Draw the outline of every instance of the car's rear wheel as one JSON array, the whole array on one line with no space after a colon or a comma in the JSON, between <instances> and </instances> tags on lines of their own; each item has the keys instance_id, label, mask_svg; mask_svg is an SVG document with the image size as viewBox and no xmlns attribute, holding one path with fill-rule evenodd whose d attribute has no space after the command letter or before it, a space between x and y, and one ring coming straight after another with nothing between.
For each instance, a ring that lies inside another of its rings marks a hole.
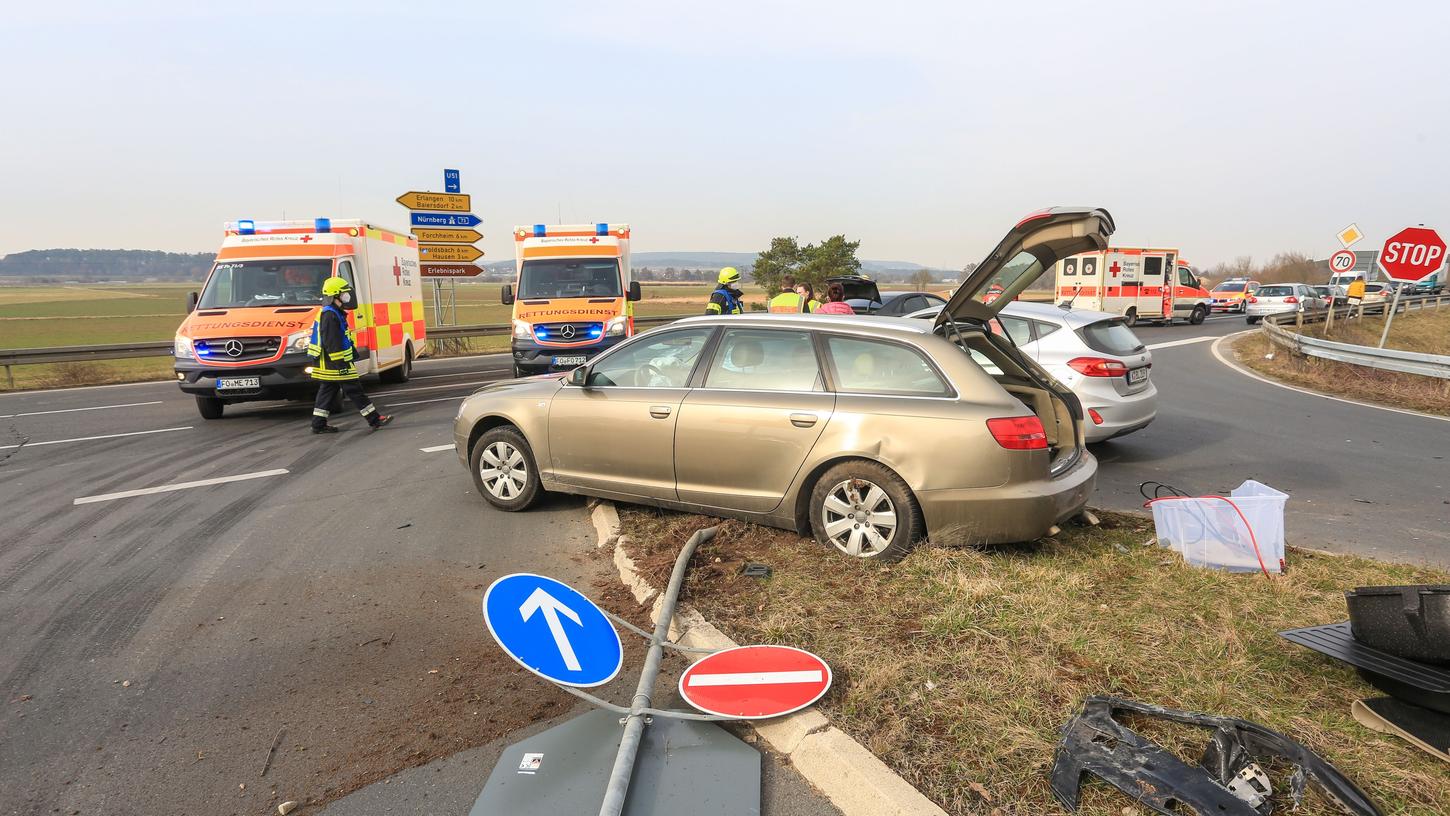
<instances>
[{"instance_id":1,"label":"car's rear wheel","mask_svg":"<svg viewBox=\"0 0 1450 816\"><path fill-rule=\"evenodd\" d=\"M485 432L475 444L470 456L472 474L480 495L492 505L506 511L521 511L533 505L543 493L531 448L521 433L513 426L500 426Z\"/></svg>"},{"instance_id":2,"label":"car's rear wheel","mask_svg":"<svg viewBox=\"0 0 1450 816\"><path fill-rule=\"evenodd\" d=\"M202 418L208 420L214 420L222 418L224 411L224 402L219 398L199 395L195 398L198 411Z\"/></svg>"},{"instance_id":3,"label":"car's rear wheel","mask_svg":"<svg viewBox=\"0 0 1450 816\"><path fill-rule=\"evenodd\" d=\"M1257 324L1260 318L1256 316L1246 316L1246 322L1251 325Z\"/></svg>"},{"instance_id":4,"label":"car's rear wheel","mask_svg":"<svg viewBox=\"0 0 1450 816\"><path fill-rule=\"evenodd\" d=\"M851 557L893 562L903 557L925 532L920 510L906 483L895 473L879 463L851 460L832 467L818 479L812 490L810 502L810 522L817 541Z\"/></svg>"},{"instance_id":5,"label":"car's rear wheel","mask_svg":"<svg viewBox=\"0 0 1450 816\"><path fill-rule=\"evenodd\" d=\"M1136 308L1130 308L1124 316L1124 324L1129 327L1133 327L1137 324L1138 316Z\"/></svg>"},{"instance_id":6,"label":"car's rear wheel","mask_svg":"<svg viewBox=\"0 0 1450 816\"><path fill-rule=\"evenodd\" d=\"M1203 323L1207 315L1207 308L1201 304L1194 307L1189 319L1190 324L1195 325L1199 325Z\"/></svg>"}]
</instances>

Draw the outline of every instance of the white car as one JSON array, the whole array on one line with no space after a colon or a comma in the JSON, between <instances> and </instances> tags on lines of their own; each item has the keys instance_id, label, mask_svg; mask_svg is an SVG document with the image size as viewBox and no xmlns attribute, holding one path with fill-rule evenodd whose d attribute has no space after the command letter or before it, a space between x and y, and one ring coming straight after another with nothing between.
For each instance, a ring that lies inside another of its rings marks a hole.
<instances>
[{"instance_id":1,"label":"white car","mask_svg":"<svg viewBox=\"0 0 1450 816\"><path fill-rule=\"evenodd\" d=\"M1067 386L1078 396L1086 416L1086 441L1093 444L1140 430L1155 420L1157 407L1157 389L1151 378L1152 355L1120 315L1081 309L1063 309L1055 305L1016 301L1003 308L997 319L1003 332L1024 352L1061 383ZM941 310L934 308L914 312L907 317L932 318Z\"/></svg>"},{"instance_id":2,"label":"white car","mask_svg":"<svg viewBox=\"0 0 1450 816\"><path fill-rule=\"evenodd\" d=\"M1245 312L1247 324L1256 324L1265 316L1288 313L1322 310L1325 304L1309 285L1302 283L1285 283L1283 284L1263 284L1249 299Z\"/></svg>"}]
</instances>

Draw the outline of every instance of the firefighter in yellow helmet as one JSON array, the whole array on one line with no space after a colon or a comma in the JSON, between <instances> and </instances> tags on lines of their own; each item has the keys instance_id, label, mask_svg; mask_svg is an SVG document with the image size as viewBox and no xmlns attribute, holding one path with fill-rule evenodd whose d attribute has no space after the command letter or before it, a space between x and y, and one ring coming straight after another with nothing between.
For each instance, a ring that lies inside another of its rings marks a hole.
<instances>
[{"instance_id":1,"label":"firefighter in yellow helmet","mask_svg":"<svg viewBox=\"0 0 1450 816\"><path fill-rule=\"evenodd\" d=\"M705 315L738 314L743 314L744 310L741 298L740 283L741 277L739 271L732 267L725 267L719 272L717 289L712 292L705 311Z\"/></svg>"},{"instance_id":2,"label":"firefighter in yellow helmet","mask_svg":"<svg viewBox=\"0 0 1450 816\"><path fill-rule=\"evenodd\" d=\"M359 375L354 365L356 346L344 312L356 309L357 299L347 281L340 277L330 277L323 282L322 293L327 300L314 322L308 354L315 359L311 369L311 377L320 382L312 417L313 434L334 433L340 429L328 423L332 406L341 394L349 397L373 430L392 422L393 416L379 413L358 383Z\"/></svg>"}]
</instances>

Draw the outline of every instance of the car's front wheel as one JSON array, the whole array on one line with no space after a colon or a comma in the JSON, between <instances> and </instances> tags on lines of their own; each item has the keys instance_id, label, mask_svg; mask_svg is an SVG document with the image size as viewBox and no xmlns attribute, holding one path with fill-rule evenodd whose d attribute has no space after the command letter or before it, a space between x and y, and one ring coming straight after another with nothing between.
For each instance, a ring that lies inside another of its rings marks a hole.
<instances>
[{"instance_id":1,"label":"car's front wheel","mask_svg":"<svg viewBox=\"0 0 1450 816\"><path fill-rule=\"evenodd\" d=\"M850 461L833 466L815 482L810 499L810 522L817 541L846 555L863 559L894 561L904 556L925 533L921 512L908 486L897 474L879 463L864 461Z\"/></svg>"},{"instance_id":2,"label":"car's front wheel","mask_svg":"<svg viewBox=\"0 0 1450 816\"><path fill-rule=\"evenodd\" d=\"M1207 316L1207 308L1201 304L1194 307L1191 313L1189 320L1191 325L1199 325L1203 323Z\"/></svg>"},{"instance_id":3,"label":"car's front wheel","mask_svg":"<svg viewBox=\"0 0 1450 816\"><path fill-rule=\"evenodd\" d=\"M521 433L513 426L500 426L485 432L475 444L470 456L471 470L480 495L492 505L506 511L522 511L533 505L543 493L531 448Z\"/></svg>"}]
</instances>

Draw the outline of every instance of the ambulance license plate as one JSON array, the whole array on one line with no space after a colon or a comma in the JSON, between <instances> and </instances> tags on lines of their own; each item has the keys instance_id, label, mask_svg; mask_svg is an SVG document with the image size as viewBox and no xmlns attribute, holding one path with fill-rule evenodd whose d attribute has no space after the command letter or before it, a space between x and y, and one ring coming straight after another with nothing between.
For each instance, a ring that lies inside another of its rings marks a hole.
<instances>
[{"instance_id":1,"label":"ambulance license plate","mask_svg":"<svg viewBox=\"0 0 1450 816\"><path fill-rule=\"evenodd\" d=\"M255 389L260 388L260 377L245 377L241 378L217 378L216 385L217 390L232 390Z\"/></svg>"},{"instance_id":2,"label":"ambulance license plate","mask_svg":"<svg viewBox=\"0 0 1450 816\"><path fill-rule=\"evenodd\" d=\"M569 366L577 366L582 365L586 362L587 357L583 355L577 355L575 356L557 356L553 358L553 365L558 367Z\"/></svg>"},{"instance_id":3,"label":"ambulance license plate","mask_svg":"<svg viewBox=\"0 0 1450 816\"><path fill-rule=\"evenodd\" d=\"M1150 369L1147 367L1139 367L1141 368L1131 369L1128 373L1128 384L1138 384L1148 379Z\"/></svg>"}]
</instances>

